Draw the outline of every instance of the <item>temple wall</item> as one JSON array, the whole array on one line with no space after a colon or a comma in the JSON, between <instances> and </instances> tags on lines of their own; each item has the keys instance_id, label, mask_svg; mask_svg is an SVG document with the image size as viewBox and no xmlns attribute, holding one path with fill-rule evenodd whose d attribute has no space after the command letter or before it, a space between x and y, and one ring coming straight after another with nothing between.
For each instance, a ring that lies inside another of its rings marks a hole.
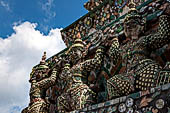
<instances>
[{"instance_id":1,"label":"temple wall","mask_svg":"<svg viewBox=\"0 0 170 113\"><path fill-rule=\"evenodd\" d=\"M128 11L128 7L127 6L129 2L125 0L119 1L106 0L101 2L89 9L87 8L90 12L85 15L75 22L61 31L62 37L68 48L57 54L48 59L47 61L52 68L54 64L53 59L56 57L62 57L68 49L72 44L75 39L78 32L80 32L83 41L85 45L88 45L88 51L87 55L85 59L93 58L95 53L96 48L99 46L103 38L107 38L108 30L113 29L115 37L119 37L121 41L125 40L123 29L123 21L125 16ZM95 90L99 94L98 99L98 103L99 103L79 111L73 111L76 112L90 112L88 113L95 112L113 112L118 113L121 104L126 107L121 109L131 110L132 108L140 113L152 111L154 113L156 113L162 110L167 112L162 113L170 112L168 107L164 103L170 103L168 99L170 92L169 93L170 86L169 84L156 88L146 91L140 92L123 97L108 101L107 102L106 96L106 92L105 94L106 88L105 83L107 79L111 78L113 75L118 74L123 70L120 64L114 65L111 59L106 55L104 59L104 63L101 68L101 70L93 70L88 73L88 81L89 79L88 85L93 86L91 90ZM147 18L147 24L144 35L148 35L148 34L156 32L158 25L158 19L157 17L161 15L161 10L159 10L160 6L164 4L153 0L146 1L142 0L138 2L137 1L138 5L137 9L144 15L142 16ZM153 52L152 59L158 62L161 66L165 66L165 62L170 61L170 45L167 44L163 47ZM56 86L52 87L47 91L47 95L53 99L53 100L57 100L60 90L58 87L58 83L56 81ZM51 104L50 109L50 113L55 113L57 110L57 104ZM126 103L129 98L133 100L134 102L132 106L128 107ZM165 105L161 108L159 104L163 104ZM109 47L105 50L108 51ZM97 85L98 89L94 86ZM87 4L91 4L88 1ZM93 0L96 1L98 0ZM111 46L111 41L110 44Z\"/></svg>"},{"instance_id":2,"label":"temple wall","mask_svg":"<svg viewBox=\"0 0 170 113\"><path fill-rule=\"evenodd\" d=\"M170 96L169 98L170 92L170 84L167 84L162 86L150 89L151 90L142 91L118 98L101 103L90 106L81 110L79 110L71 112L72 113L122 113L126 112L127 113L169 113L170 111L170 109L168 105L170 104Z\"/></svg>"}]
</instances>

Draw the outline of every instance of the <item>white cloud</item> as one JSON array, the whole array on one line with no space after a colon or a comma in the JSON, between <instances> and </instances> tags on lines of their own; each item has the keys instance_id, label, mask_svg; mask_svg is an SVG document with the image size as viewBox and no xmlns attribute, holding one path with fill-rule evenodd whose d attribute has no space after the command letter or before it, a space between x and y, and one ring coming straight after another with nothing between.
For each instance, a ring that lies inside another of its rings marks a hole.
<instances>
[{"instance_id":1,"label":"white cloud","mask_svg":"<svg viewBox=\"0 0 170 113\"><path fill-rule=\"evenodd\" d=\"M0 6L4 7L7 11L11 11L11 10L8 3L4 2L5 1L0 0Z\"/></svg>"},{"instance_id":2,"label":"white cloud","mask_svg":"<svg viewBox=\"0 0 170 113\"><path fill-rule=\"evenodd\" d=\"M50 57L65 48L65 44L63 42L61 38L60 29L52 29L47 36L45 36L39 31L35 29L37 25L38 24L27 22L25 22L19 25L14 25L13 29L14 29L15 33L14 33L10 36L4 39L0 38L0 91L0 109L1 113L15 113L19 112L18 110L23 108L27 106L29 102L29 91L30 85L28 81L29 79L29 75L31 71L32 67L39 63L39 62L44 51L48 52L47 53L47 57Z\"/></svg>"}]
</instances>

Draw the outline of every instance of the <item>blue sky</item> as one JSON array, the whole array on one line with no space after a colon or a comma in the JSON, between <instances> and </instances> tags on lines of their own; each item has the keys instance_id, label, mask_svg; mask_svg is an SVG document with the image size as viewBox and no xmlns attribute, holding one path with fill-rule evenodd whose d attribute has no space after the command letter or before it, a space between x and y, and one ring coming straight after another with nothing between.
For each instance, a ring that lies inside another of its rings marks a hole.
<instances>
[{"instance_id":1,"label":"blue sky","mask_svg":"<svg viewBox=\"0 0 170 113\"><path fill-rule=\"evenodd\" d=\"M1 13L0 20L0 37L5 37L8 35L9 35L14 32L12 28L14 24L19 24L25 21L33 22L38 24L37 29L44 33L45 34L47 34L51 28L63 28L67 26L76 20L81 16L82 16L88 12L83 6L84 3L88 1L86 0L0 0L0 15Z\"/></svg>"},{"instance_id":2,"label":"blue sky","mask_svg":"<svg viewBox=\"0 0 170 113\"><path fill-rule=\"evenodd\" d=\"M88 0L0 0L0 15L1 13L0 20L0 70L1 74L0 75L0 113L20 113L22 109L28 106L29 102L29 95L30 83L28 82L30 78L29 77L33 66L37 65L40 61L44 51L48 52L47 53L47 58L51 57L62 50L66 47L63 41L62 41L60 29L65 27L69 25L82 16L88 12L82 5Z\"/></svg>"}]
</instances>

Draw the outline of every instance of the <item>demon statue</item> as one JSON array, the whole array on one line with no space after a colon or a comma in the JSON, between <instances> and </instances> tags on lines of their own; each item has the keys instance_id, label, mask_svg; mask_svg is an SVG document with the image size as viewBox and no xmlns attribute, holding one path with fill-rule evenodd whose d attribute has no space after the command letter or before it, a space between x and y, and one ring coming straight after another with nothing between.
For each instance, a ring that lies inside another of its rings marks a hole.
<instances>
[{"instance_id":1,"label":"demon statue","mask_svg":"<svg viewBox=\"0 0 170 113\"><path fill-rule=\"evenodd\" d=\"M49 113L49 102L46 96L46 90L50 87L54 85L56 80L57 71L56 67L50 71L49 72L49 67L47 66L45 61L46 57L46 53L44 51L44 54L40 63L41 64L36 67L34 67L30 75L30 80L29 80L31 84L30 93L30 101L29 106L22 111L22 113Z\"/></svg>"},{"instance_id":2,"label":"demon statue","mask_svg":"<svg viewBox=\"0 0 170 113\"><path fill-rule=\"evenodd\" d=\"M95 58L84 61L83 62L84 57L83 53L85 50L84 45L81 39L80 38L76 38L74 43L70 48L68 51L68 57L69 55L71 60L70 60L69 64L66 64L64 68L62 73L60 74L60 78L62 78L66 81L65 84L66 84L64 90L63 94L60 94L62 95L58 97L58 106L59 112L68 112L79 109L83 109L82 108L92 104L95 102L94 99L95 93L89 88L88 83L88 72L95 69L100 69L103 57L103 47L99 47L96 52Z\"/></svg>"},{"instance_id":3,"label":"demon statue","mask_svg":"<svg viewBox=\"0 0 170 113\"><path fill-rule=\"evenodd\" d=\"M147 36L141 36L144 30L145 22L146 24L146 19L140 15L138 11L136 10L135 5L136 4L132 3L129 5L130 9L124 20L124 32L126 36L129 40L125 44L120 46L118 40L118 38L114 38L112 45L109 50L110 57L113 59L114 63L121 62L122 62L122 65L126 67L126 68L121 74L115 75L107 81L107 85L108 95L109 99L121 96L127 95L135 91L144 90L160 85L162 85L170 82L170 72L166 68L170 68L168 62L163 69L160 65L150 58L150 54L152 51L162 47L170 42L170 19L167 13L170 10L169 5L166 8L163 13L164 14L159 17L159 26L157 31L155 34L151 34Z\"/></svg>"}]
</instances>

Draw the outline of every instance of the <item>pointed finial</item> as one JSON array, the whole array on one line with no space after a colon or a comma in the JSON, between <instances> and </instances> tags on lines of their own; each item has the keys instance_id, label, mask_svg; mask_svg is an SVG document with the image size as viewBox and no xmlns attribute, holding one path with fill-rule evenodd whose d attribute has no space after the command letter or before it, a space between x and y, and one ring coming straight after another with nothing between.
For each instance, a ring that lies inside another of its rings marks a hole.
<instances>
[{"instance_id":1,"label":"pointed finial","mask_svg":"<svg viewBox=\"0 0 170 113\"><path fill-rule=\"evenodd\" d=\"M48 63L46 63L46 53L45 51L42 57L42 61L41 59L40 64L38 68L39 69L47 69L48 67Z\"/></svg>"},{"instance_id":2,"label":"pointed finial","mask_svg":"<svg viewBox=\"0 0 170 113\"><path fill-rule=\"evenodd\" d=\"M46 51L45 51L43 56L42 59L42 60L46 60Z\"/></svg>"},{"instance_id":3,"label":"pointed finial","mask_svg":"<svg viewBox=\"0 0 170 113\"><path fill-rule=\"evenodd\" d=\"M46 53L45 51L42 57L42 61L41 59L40 64L45 64L46 57Z\"/></svg>"},{"instance_id":4,"label":"pointed finial","mask_svg":"<svg viewBox=\"0 0 170 113\"><path fill-rule=\"evenodd\" d=\"M76 38L81 39L81 35L79 31L76 36Z\"/></svg>"}]
</instances>

